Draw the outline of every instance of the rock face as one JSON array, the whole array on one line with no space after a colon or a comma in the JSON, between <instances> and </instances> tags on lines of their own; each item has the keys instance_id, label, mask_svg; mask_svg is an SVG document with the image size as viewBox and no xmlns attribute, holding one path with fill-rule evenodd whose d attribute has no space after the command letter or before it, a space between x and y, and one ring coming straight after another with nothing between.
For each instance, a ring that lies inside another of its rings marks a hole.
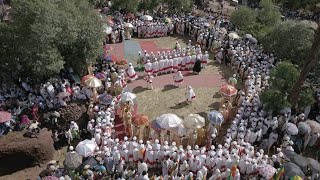
<instances>
[{"instance_id":1,"label":"rock face","mask_svg":"<svg viewBox=\"0 0 320 180\"><path fill-rule=\"evenodd\" d=\"M88 121L87 109L85 105L81 104L71 103L66 107L62 108L59 112L60 114L60 118L58 118L59 124L63 125L64 126L69 127L71 121L75 121L78 125L81 129L82 128L86 127L86 124Z\"/></svg>"},{"instance_id":2,"label":"rock face","mask_svg":"<svg viewBox=\"0 0 320 180\"><path fill-rule=\"evenodd\" d=\"M41 130L41 131L37 138L29 138L23 136L24 132L9 132L6 136L0 137L0 176L13 173L13 172L40 164L45 163L53 158L54 151L52 135L51 131Z\"/></svg>"}]
</instances>

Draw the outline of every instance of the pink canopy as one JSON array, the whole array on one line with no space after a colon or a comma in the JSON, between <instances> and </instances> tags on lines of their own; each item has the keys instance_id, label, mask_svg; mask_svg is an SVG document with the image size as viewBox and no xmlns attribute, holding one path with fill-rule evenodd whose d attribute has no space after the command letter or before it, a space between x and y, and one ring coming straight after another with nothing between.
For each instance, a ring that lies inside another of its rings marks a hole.
<instances>
[{"instance_id":1,"label":"pink canopy","mask_svg":"<svg viewBox=\"0 0 320 180\"><path fill-rule=\"evenodd\" d=\"M4 123L10 120L12 116L13 115L9 112L5 111L0 111L0 123Z\"/></svg>"}]
</instances>

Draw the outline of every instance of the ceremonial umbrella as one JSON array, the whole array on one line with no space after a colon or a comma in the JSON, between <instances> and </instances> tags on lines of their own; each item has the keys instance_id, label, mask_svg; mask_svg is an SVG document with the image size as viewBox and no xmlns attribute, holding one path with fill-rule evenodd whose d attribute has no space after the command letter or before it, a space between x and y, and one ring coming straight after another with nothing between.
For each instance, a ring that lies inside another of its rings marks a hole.
<instances>
[{"instance_id":1,"label":"ceremonial umbrella","mask_svg":"<svg viewBox=\"0 0 320 180\"><path fill-rule=\"evenodd\" d=\"M162 129L160 125L158 124L156 120L155 120L151 121L151 123L149 125L150 127L156 131L160 132Z\"/></svg>"},{"instance_id":2,"label":"ceremonial umbrella","mask_svg":"<svg viewBox=\"0 0 320 180\"><path fill-rule=\"evenodd\" d=\"M256 44L258 42L256 38L253 37L249 39L252 43Z\"/></svg>"},{"instance_id":3,"label":"ceremonial umbrella","mask_svg":"<svg viewBox=\"0 0 320 180\"><path fill-rule=\"evenodd\" d=\"M228 31L224 28L220 28L220 32L224 33L225 35L227 32Z\"/></svg>"},{"instance_id":4,"label":"ceremonial umbrella","mask_svg":"<svg viewBox=\"0 0 320 180\"><path fill-rule=\"evenodd\" d=\"M228 37L234 39L238 39L240 37L235 33L230 33L229 32Z\"/></svg>"},{"instance_id":5,"label":"ceremonial umbrella","mask_svg":"<svg viewBox=\"0 0 320 180\"><path fill-rule=\"evenodd\" d=\"M204 23L203 26L208 27L210 27L210 24L208 23Z\"/></svg>"},{"instance_id":6,"label":"ceremonial umbrella","mask_svg":"<svg viewBox=\"0 0 320 180\"><path fill-rule=\"evenodd\" d=\"M312 158L308 158L309 164L307 165L311 168L312 172L320 173L320 163L316 160Z\"/></svg>"},{"instance_id":7,"label":"ceremonial umbrella","mask_svg":"<svg viewBox=\"0 0 320 180\"><path fill-rule=\"evenodd\" d=\"M299 155L293 151L285 149L283 150L282 151L282 152L285 156L286 157L289 159L295 157L297 155Z\"/></svg>"},{"instance_id":8,"label":"ceremonial umbrella","mask_svg":"<svg viewBox=\"0 0 320 180\"><path fill-rule=\"evenodd\" d=\"M173 114L169 114L171 113L167 114L164 114L157 118L156 121L162 129L167 129L169 130L175 128L180 124L182 123L182 121L177 115Z\"/></svg>"},{"instance_id":9,"label":"ceremonial umbrella","mask_svg":"<svg viewBox=\"0 0 320 180\"><path fill-rule=\"evenodd\" d=\"M100 80L105 80L106 78L106 74L104 73L99 72L95 74L95 78L96 77Z\"/></svg>"},{"instance_id":10,"label":"ceremonial umbrella","mask_svg":"<svg viewBox=\"0 0 320 180\"><path fill-rule=\"evenodd\" d=\"M309 124L310 127L313 133L320 133L320 124L318 122L311 120L306 120L305 123Z\"/></svg>"},{"instance_id":11,"label":"ceremonial umbrella","mask_svg":"<svg viewBox=\"0 0 320 180\"><path fill-rule=\"evenodd\" d=\"M142 115L138 115L134 117L133 116L132 123L136 126L143 126L149 124L149 119L147 115L140 114Z\"/></svg>"},{"instance_id":12,"label":"ceremonial umbrella","mask_svg":"<svg viewBox=\"0 0 320 180\"><path fill-rule=\"evenodd\" d=\"M108 62L116 62L117 61L117 57L114 55L109 55L111 54L107 55L103 58Z\"/></svg>"},{"instance_id":13,"label":"ceremonial umbrella","mask_svg":"<svg viewBox=\"0 0 320 180\"><path fill-rule=\"evenodd\" d=\"M289 180L303 180L303 178L299 176L294 176L289 178L291 179Z\"/></svg>"},{"instance_id":14,"label":"ceremonial umbrella","mask_svg":"<svg viewBox=\"0 0 320 180\"><path fill-rule=\"evenodd\" d=\"M290 162L287 162L283 164L284 168L285 173L284 171L285 176L290 177L297 176L297 175L303 178L305 177L304 173L303 172L300 168L299 166L294 163Z\"/></svg>"},{"instance_id":15,"label":"ceremonial umbrella","mask_svg":"<svg viewBox=\"0 0 320 180\"><path fill-rule=\"evenodd\" d=\"M210 123L214 125L221 124L224 120L223 115L218 111L214 110L208 113L208 119Z\"/></svg>"},{"instance_id":16,"label":"ceremonial umbrella","mask_svg":"<svg viewBox=\"0 0 320 180\"><path fill-rule=\"evenodd\" d=\"M45 176L47 177L43 177L42 180L59 180L59 178L55 176Z\"/></svg>"},{"instance_id":17,"label":"ceremonial umbrella","mask_svg":"<svg viewBox=\"0 0 320 180\"><path fill-rule=\"evenodd\" d=\"M112 32L112 28L110 26L106 25L103 26L103 31L107 34L111 34Z\"/></svg>"},{"instance_id":18,"label":"ceremonial umbrella","mask_svg":"<svg viewBox=\"0 0 320 180\"><path fill-rule=\"evenodd\" d=\"M295 157L289 158L291 162L292 162L299 166L301 169L306 170L307 167L309 162L308 159L298 154L297 155L293 156Z\"/></svg>"},{"instance_id":19,"label":"ceremonial umbrella","mask_svg":"<svg viewBox=\"0 0 320 180\"><path fill-rule=\"evenodd\" d=\"M171 19L167 17L167 18L164 19L164 22L168 24L169 23L171 23Z\"/></svg>"},{"instance_id":20,"label":"ceremonial umbrella","mask_svg":"<svg viewBox=\"0 0 320 180\"><path fill-rule=\"evenodd\" d=\"M126 23L125 22L124 27L129 28L134 28L134 26L130 23Z\"/></svg>"},{"instance_id":21,"label":"ceremonial umbrella","mask_svg":"<svg viewBox=\"0 0 320 180\"><path fill-rule=\"evenodd\" d=\"M90 157L82 163L80 167L77 169L84 169L85 166L90 166L88 167L94 168L98 163L98 161L93 157L94 156Z\"/></svg>"},{"instance_id":22,"label":"ceremonial umbrella","mask_svg":"<svg viewBox=\"0 0 320 180\"><path fill-rule=\"evenodd\" d=\"M284 126L282 127L282 131L286 131L287 134L292 135L297 135L298 133L298 129L296 125L292 123L288 123L284 124Z\"/></svg>"},{"instance_id":23,"label":"ceremonial umbrella","mask_svg":"<svg viewBox=\"0 0 320 180\"><path fill-rule=\"evenodd\" d=\"M126 60L122 59L123 60L118 60L116 63L117 67L119 68L126 69L128 64L128 62Z\"/></svg>"},{"instance_id":24,"label":"ceremonial umbrella","mask_svg":"<svg viewBox=\"0 0 320 180\"><path fill-rule=\"evenodd\" d=\"M64 168L71 170L74 170L78 168L82 163L83 158L79 153L75 152L69 152L66 157L64 161Z\"/></svg>"},{"instance_id":25,"label":"ceremonial umbrella","mask_svg":"<svg viewBox=\"0 0 320 180\"><path fill-rule=\"evenodd\" d=\"M128 13L126 17L129 19L134 19L135 17L136 16L132 13Z\"/></svg>"},{"instance_id":26,"label":"ceremonial umbrella","mask_svg":"<svg viewBox=\"0 0 320 180\"><path fill-rule=\"evenodd\" d=\"M277 171L274 167L268 164L267 165L263 165L258 167L257 169L258 169L260 176L261 174L264 178L268 179L271 179Z\"/></svg>"},{"instance_id":27,"label":"ceremonial umbrella","mask_svg":"<svg viewBox=\"0 0 320 180\"><path fill-rule=\"evenodd\" d=\"M198 114L189 114L184 120L183 122L184 126L191 129L195 129L202 128L204 125L205 127L205 119Z\"/></svg>"},{"instance_id":28,"label":"ceremonial umbrella","mask_svg":"<svg viewBox=\"0 0 320 180\"><path fill-rule=\"evenodd\" d=\"M251 34L245 34L244 37L245 38L249 39L253 37Z\"/></svg>"},{"instance_id":29,"label":"ceremonial umbrella","mask_svg":"<svg viewBox=\"0 0 320 180\"><path fill-rule=\"evenodd\" d=\"M175 134L178 134L180 136L184 136L188 135L188 131L189 132L187 128L182 124L179 124L175 130L173 131L177 133Z\"/></svg>"},{"instance_id":30,"label":"ceremonial umbrella","mask_svg":"<svg viewBox=\"0 0 320 180\"><path fill-rule=\"evenodd\" d=\"M230 98L230 97L238 95L237 94L237 89L232 86L233 85L226 84L222 86L221 87L219 91L220 92L222 96Z\"/></svg>"},{"instance_id":31,"label":"ceremonial umbrella","mask_svg":"<svg viewBox=\"0 0 320 180\"><path fill-rule=\"evenodd\" d=\"M125 92L121 94L121 101L124 102L133 101L136 97L136 95L134 93L130 92Z\"/></svg>"},{"instance_id":32,"label":"ceremonial umbrella","mask_svg":"<svg viewBox=\"0 0 320 180\"><path fill-rule=\"evenodd\" d=\"M83 77L81 81L82 84L89 87L94 88L96 88L102 86L102 82L99 79L92 75L87 75Z\"/></svg>"},{"instance_id":33,"label":"ceremonial umbrella","mask_svg":"<svg viewBox=\"0 0 320 180\"><path fill-rule=\"evenodd\" d=\"M56 97L60 98L64 98L69 96L72 95L68 92L62 92L58 93Z\"/></svg>"},{"instance_id":34,"label":"ceremonial umbrella","mask_svg":"<svg viewBox=\"0 0 320 180\"><path fill-rule=\"evenodd\" d=\"M5 111L0 111L0 123L4 123L10 120L12 116L13 115L9 112Z\"/></svg>"},{"instance_id":35,"label":"ceremonial umbrella","mask_svg":"<svg viewBox=\"0 0 320 180\"><path fill-rule=\"evenodd\" d=\"M152 21L154 19L149 15L145 15L140 17L142 18L140 19L147 21Z\"/></svg>"},{"instance_id":36,"label":"ceremonial umbrella","mask_svg":"<svg viewBox=\"0 0 320 180\"><path fill-rule=\"evenodd\" d=\"M79 143L76 147L76 152L77 152L81 155L85 157L87 157L93 155L94 152L97 146L96 142L92 140L86 140L79 142Z\"/></svg>"},{"instance_id":37,"label":"ceremonial umbrella","mask_svg":"<svg viewBox=\"0 0 320 180\"><path fill-rule=\"evenodd\" d=\"M298 129L300 134L309 134L311 132L311 128L310 127L307 123L303 122L299 122L298 125Z\"/></svg>"}]
</instances>

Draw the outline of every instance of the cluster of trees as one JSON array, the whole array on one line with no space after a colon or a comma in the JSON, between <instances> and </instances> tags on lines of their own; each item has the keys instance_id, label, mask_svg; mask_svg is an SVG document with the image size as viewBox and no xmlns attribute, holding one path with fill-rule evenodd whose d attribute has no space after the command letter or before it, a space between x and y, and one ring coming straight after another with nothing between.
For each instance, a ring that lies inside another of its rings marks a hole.
<instances>
[{"instance_id":1,"label":"cluster of trees","mask_svg":"<svg viewBox=\"0 0 320 180\"><path fill-rule=\"evenodd\" d=\"M231 22L238 27L241 32L241 34L249 33L253 35L260 40L260 38L265 36L267 33L271 31L271 29L281 21L281 14L279 10L280 9L275 8L271 0L261 0L259 4L260 9L256 10L245 6L241 6L238 10L233 12L230 19Z\"/></svg>"},{"instance_id":2,"label":"cluster of trees","mask_svg":"<svg viewBox=\"0 0 320 180\"><path fill-rule=\"evenodd\" d=\"M128 0L112 0L112 9L117 10L123 10L127 12L131 12L134 13L138 11L144 11L148 10L150 11L154 10L161 5L165 7L171 12L177 12L190 11L195 1L191 0Z\"/></svg>"},{"instance_id":3,"label":"cluster of trees","mask_svg":"<svg viewBox=\"0 0 320 180\"><path fill-rule=\"evenodd\" d=\"M260 0L260 9L256 10L245 7L241 7L231 15L231 21L244 33L250 33L257 37L267 52L275 53L277 57L284 61L271 71L271 88L265 91L261 96L266 109L275 112L279 111L286 107L290 106L299 109L314 104L314 90L306 81L308 76L312 73L313 76L319 76L319 63L318 63L320 56L320 22L317 22L319 27L315 30L306 24L298 21L281 21L279 10L274 6L270 0ZM306 7L303 2L300 7Z\"/></svg>"},{"instance_id":4,"label":"cluster of trees","mask_svg":"<svg viewBox=\"0 0 320 180\"><path fill-rule=\"evenodd\" d=\"M97 56L102 49L103 35L103 30L101 20L98 14L92 7L87 0L12 0L11 5L13 10L13 22L0 24L0 68L1 74L16 78L23 77L30 77L37 80L44 79L56 75L59 71L65 67L71 67L80 74L86 73L87 65L95 60Z\"/></svg>"}]
</instances>

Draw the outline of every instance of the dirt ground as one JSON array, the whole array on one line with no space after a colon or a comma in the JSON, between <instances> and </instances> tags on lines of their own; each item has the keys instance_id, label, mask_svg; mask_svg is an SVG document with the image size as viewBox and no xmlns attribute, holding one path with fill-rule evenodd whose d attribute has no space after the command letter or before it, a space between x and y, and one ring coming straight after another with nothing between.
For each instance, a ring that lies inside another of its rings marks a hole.
<instances>
[{"instance_id":1,"label":"dirt ground","mask_svg":"<svg viewBox=\"0 0 320 180\"><path fill-rule=\"evenodd\" d=\"M31 180L35 180L39 173L46 168L46 164L42 164L42 165L24 169L25 170L18 171L12 174L0 177L0 180L26 180L30 179ZM59 161L59 164L62 165L67 152L67 147L65 147L61 149L56 151L53 158L54 160Z\"/></svg>"}]
</instances>

